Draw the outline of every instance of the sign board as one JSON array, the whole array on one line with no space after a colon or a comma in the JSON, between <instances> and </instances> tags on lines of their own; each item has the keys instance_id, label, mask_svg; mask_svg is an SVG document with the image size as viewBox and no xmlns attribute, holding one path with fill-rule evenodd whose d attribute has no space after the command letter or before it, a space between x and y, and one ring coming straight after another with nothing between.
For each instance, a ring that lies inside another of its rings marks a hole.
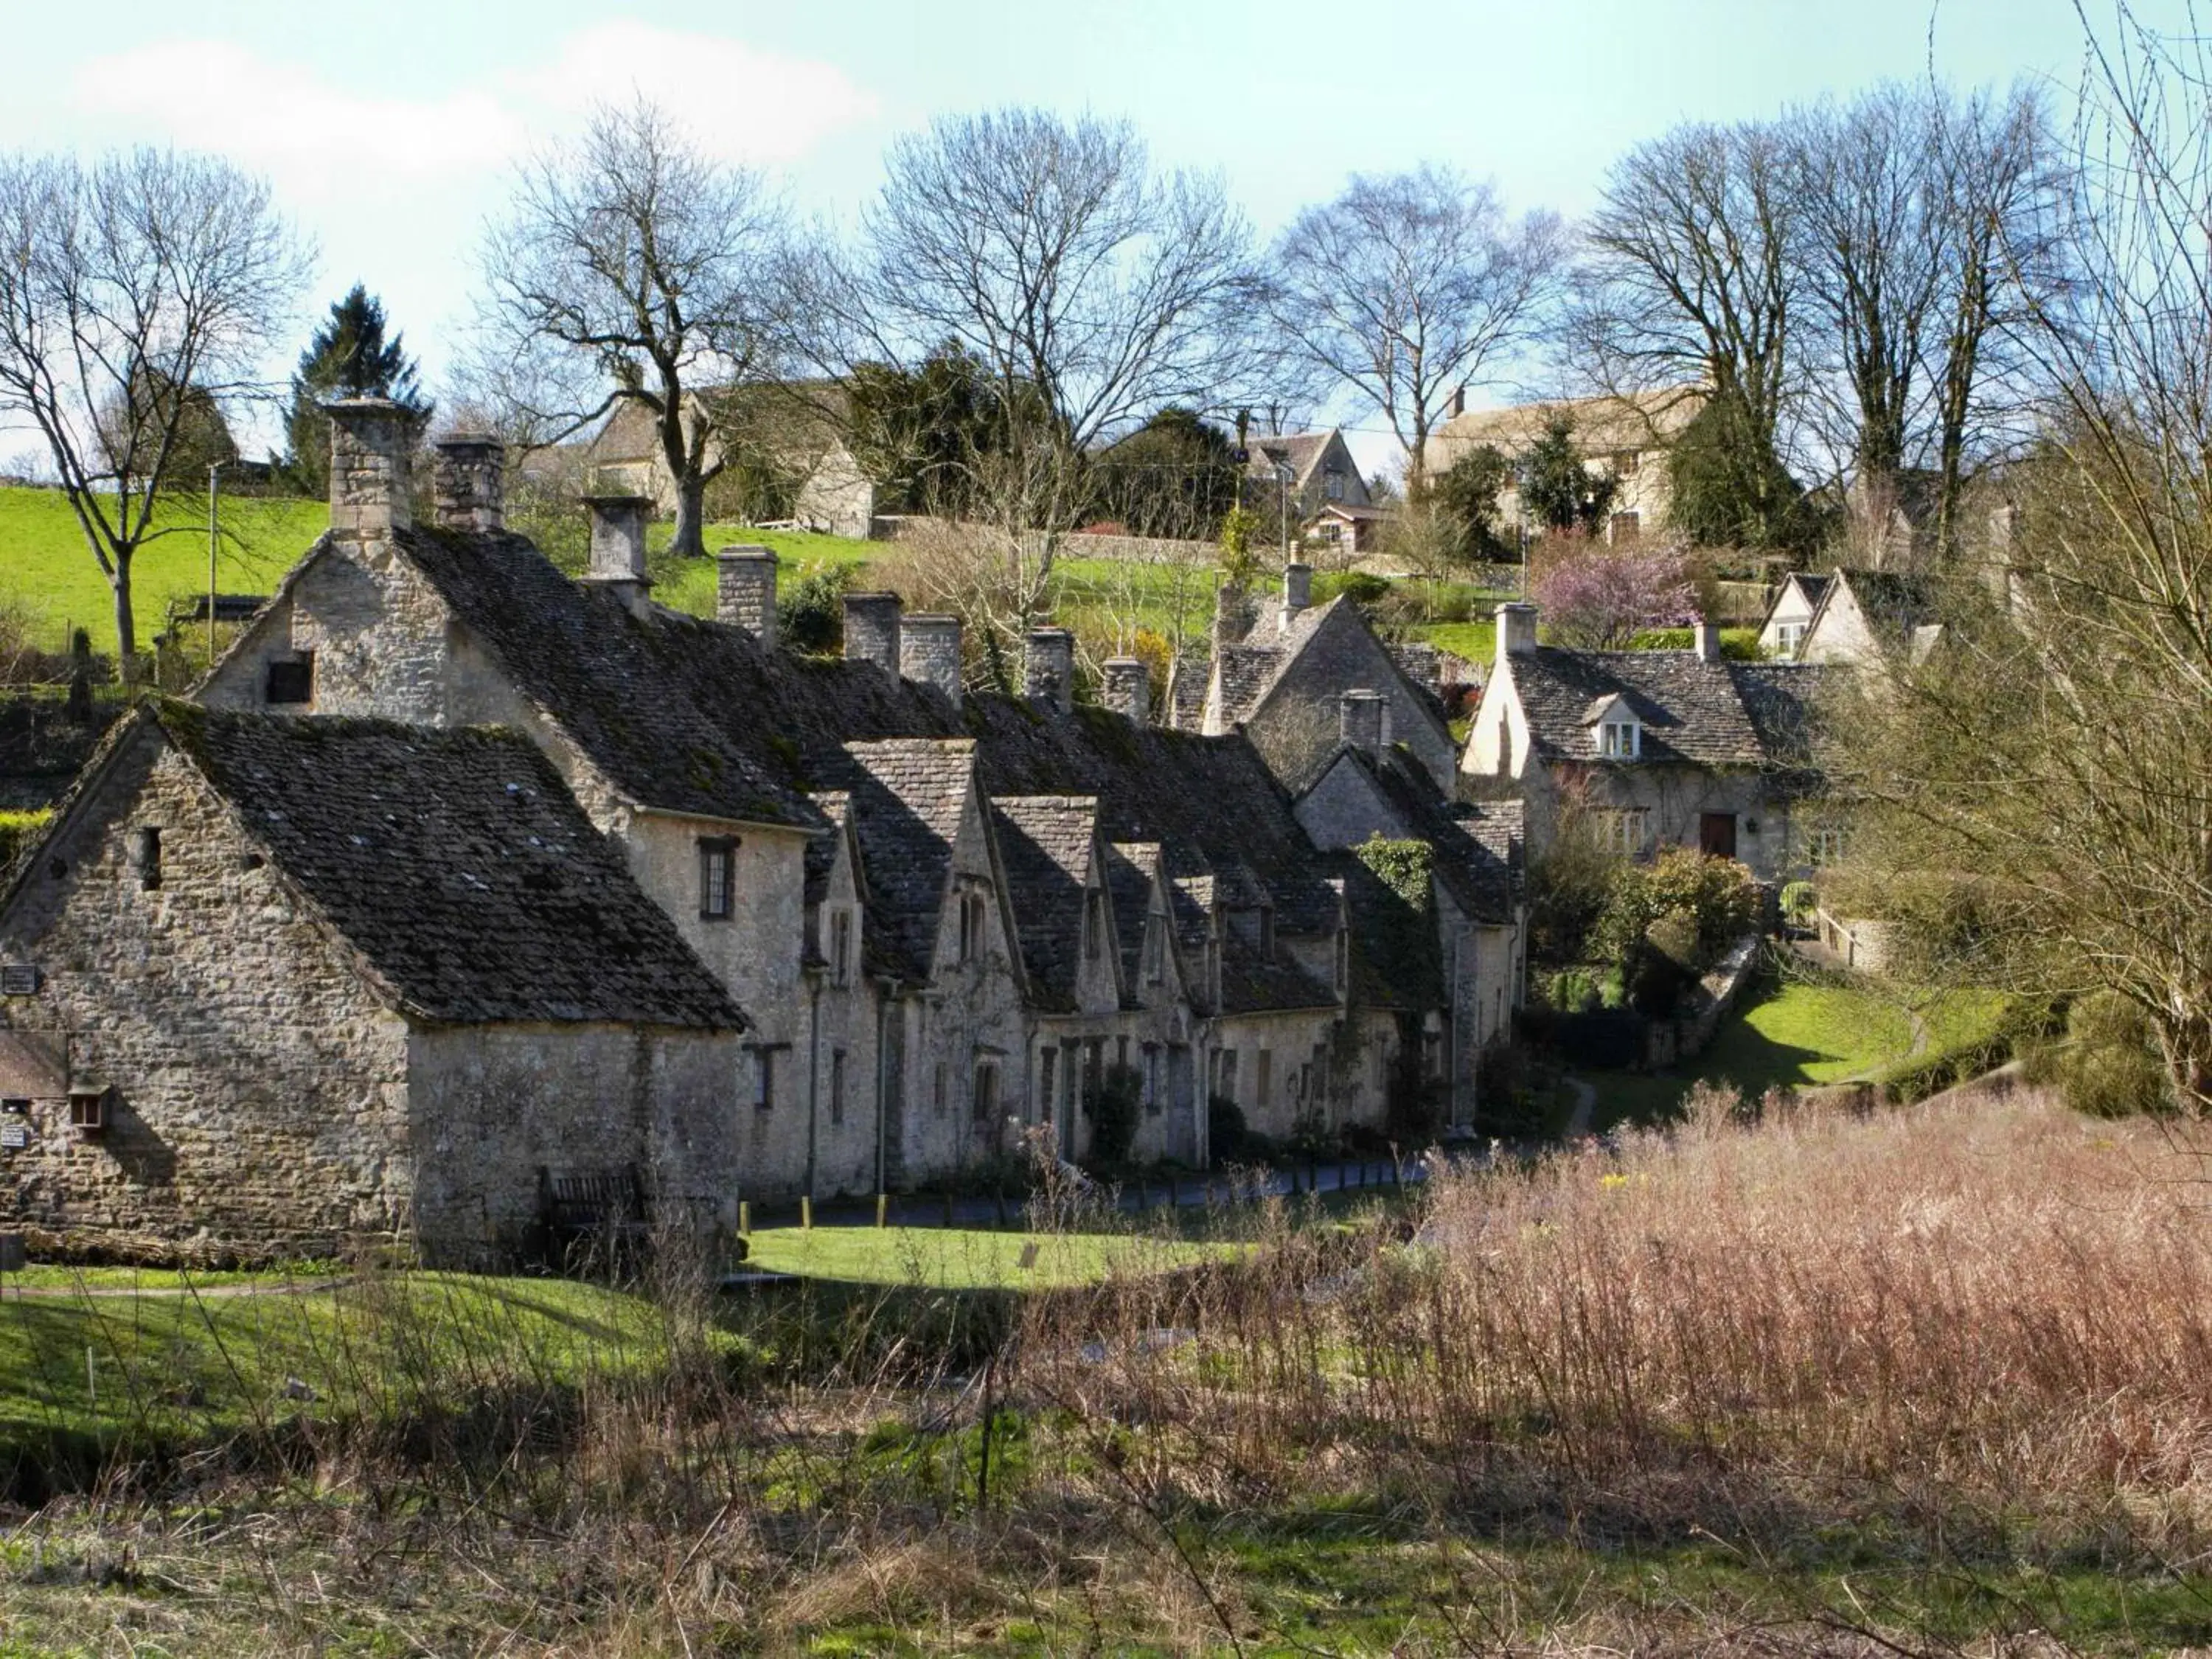
<instances>
[{"instance_id":1,"label":"sign board","mask_svg":"<svg viewBox=\"0 0 2212 1659\"><path fill-rule=\"evenodd\" d=\"M11 1117L0 1121L0 1151L19 1151L27 1149L31 1141L29 1124L21 1117Z\"/></svg>"},{"instance_id":2,"label":"sign board","mask_svg":"<svg viewBox=\"0 0 2212 1659\"><path fill-rule=\"evenodd\" d=\"M42 988L43 977L40 969L34 964L8 963L0 965L0 996L30 996L37 994Z\"/></svg>"},{"instance_id":3,"label":"sign board","mask_svg":"<svg viewBox=\"0 0 2212 1659\"><path fill-rule=\"evenodd\" d=\"M0 1233L0 1273L21 1273L27 1267L27 1253L22 1236L15 1234Z\"/></svg>"},{"instance_id":4,"label":"sign board","mask_svg":"<svg viewBox=\"0 0 2212 1659\"><path fill-rule=\"evenodd\" d=\"M67 1035L58 1031L18 1031L0 1030L0 1098L59 1099L68 1095Z\"/></svg>"}]
</instances>

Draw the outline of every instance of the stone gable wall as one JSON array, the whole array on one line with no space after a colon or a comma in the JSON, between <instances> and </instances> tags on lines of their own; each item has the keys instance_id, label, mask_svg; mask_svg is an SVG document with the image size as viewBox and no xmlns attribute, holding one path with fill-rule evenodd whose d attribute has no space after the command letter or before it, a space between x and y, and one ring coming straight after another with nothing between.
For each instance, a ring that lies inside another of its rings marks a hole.
<instances>
[{"instance_id":1,"label":"stone gable wall","mask_svg":"<svg viewBox=\"0 0 2212 1659\"><path fill-rule=\"evenodd\" d=\"M1386 650L1367 629L1351 618L1335 616L1311 639L1247 724L1247 732L1279 778L1291 783L1302 779L1338 744L1340 730L1340 697L1346 690L1366 688L1385 693L1390 701L1389 727L1392 743L1407 746L1443 790L1453 788L1456 757L1449 734L1407 685Z\"/></svg>"},{"instance_id":2,"label":"stone gable wall","mask_svg":"<svg viewBox=\"0 0 2212 1659\"><path fill-rule=\"evenodd\" d=\"M70 1078L112 1085L111 1127L95 1139L74 1135L64 1098L33 1102L28 1148L0 1152L0 1207L43 1248L149 1259L333 1252L355 1241L405 1238L411 1226L405 1024L378 1001L310 910L296 903L191 766L150 732L131 742L0 925L0 954L45 971L40 996L0 1000L0 1023L13 1030L66 1032ZM161 830L161 885L145 890L131 860L136 830Z\"/></svg>"}]
</instances>

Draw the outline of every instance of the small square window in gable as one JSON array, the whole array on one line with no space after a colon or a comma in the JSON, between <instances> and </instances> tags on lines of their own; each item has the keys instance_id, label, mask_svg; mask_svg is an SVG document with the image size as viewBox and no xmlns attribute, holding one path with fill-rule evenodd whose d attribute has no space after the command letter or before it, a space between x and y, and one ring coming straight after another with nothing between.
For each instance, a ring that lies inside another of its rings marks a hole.
<instances>
[{"instance_id":1,"label":"small square window in gable","mask_svg":"<svg viewBox=\"0 0 2212 1659\"><path fill-rule=\"evenodd\" d=\"M290 659L270 660L265 668L264 696L266 703L271 707L310 705L313 699L314 658L313 652L303 652Z\"/></svg>"}]
</instances>

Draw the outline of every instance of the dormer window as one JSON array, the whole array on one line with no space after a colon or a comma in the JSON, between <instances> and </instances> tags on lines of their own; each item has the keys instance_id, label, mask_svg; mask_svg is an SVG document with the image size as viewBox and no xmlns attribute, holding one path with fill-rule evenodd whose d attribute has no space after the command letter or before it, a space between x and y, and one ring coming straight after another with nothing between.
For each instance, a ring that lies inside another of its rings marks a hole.
<instances>
[{"instance_id":1,"label":"dormer window","mask_svg":"<svg viewBox=\"0 0 2212 1659\"><path fill-rule=\"evenodd\" d=\"M1633 761L1640 755L1640 724L1631 716L1620 715L1601 721L1599 730L1599 752L1601 758Z\"/></svg>"}]
</instances>

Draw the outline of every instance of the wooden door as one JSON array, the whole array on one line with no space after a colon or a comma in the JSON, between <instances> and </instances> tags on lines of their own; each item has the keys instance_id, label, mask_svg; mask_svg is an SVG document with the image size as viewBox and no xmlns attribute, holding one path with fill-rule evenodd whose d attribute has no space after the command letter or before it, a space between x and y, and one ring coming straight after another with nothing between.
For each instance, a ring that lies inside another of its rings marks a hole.
<instances>
[{"instance_id":1,"label":"wooden door","mask_svg":"<svg viewBox=\"0 0 2212 1659\"><path fill-rule=\"evenodd\" d=\"M1705 812L1700 817L1699 842L1700 851L1710 856L1733 859L1736 856L1737 841L1736 817L1732 813Z\"/></svg>"}]
</instances>

